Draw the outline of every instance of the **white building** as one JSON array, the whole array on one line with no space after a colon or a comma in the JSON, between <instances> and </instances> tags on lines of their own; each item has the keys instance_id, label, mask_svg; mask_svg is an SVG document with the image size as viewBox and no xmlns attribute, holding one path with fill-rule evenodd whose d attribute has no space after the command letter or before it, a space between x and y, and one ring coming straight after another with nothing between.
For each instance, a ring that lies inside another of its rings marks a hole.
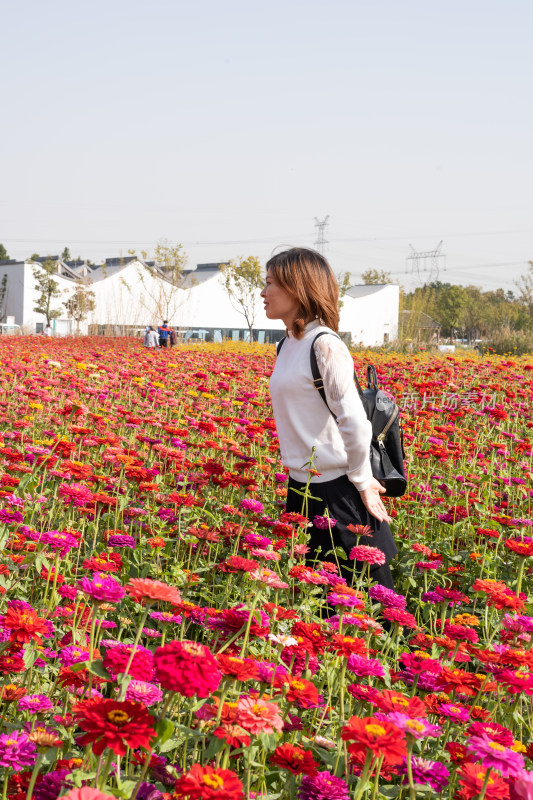
<instances>
[{"instance_id":1,"label":"white building","mask_svg":"<svg viewBox=\"0 0 533 800\"><path fill-rule=\"evenodd\" d=\"M148 325L158 326L164 319L173 327L180 329L187 336L218 341L227 338L236 340L249 338L244 316L234 308L223 286L219 264L199 264L195 270L186 270L184 288L175 288L152 264L131 256L123 259L107 259L104 265L91 266L81 262L64 262L54 257L55 272L53 276L62 295L52 301L52 307L63 313L51 323L56 335L75 333L76 325L69 317L64 304L82 282L94 293L95 308L80 325L81 333L140 333ZM396 338L398 329L399 287L395 285L370 285L351 287L344 297L340 317L340 329L354 344L379 345ZM34 311L38 296L34 273L45 259L18 262L13 260L0 262L0 321L11 315L26 333L40 333L46 324L44 316ZM266 319L262 302L258 297L253 328L255 341L278 341L285 331L281 321Z\"/></svg>"}]
</instances>

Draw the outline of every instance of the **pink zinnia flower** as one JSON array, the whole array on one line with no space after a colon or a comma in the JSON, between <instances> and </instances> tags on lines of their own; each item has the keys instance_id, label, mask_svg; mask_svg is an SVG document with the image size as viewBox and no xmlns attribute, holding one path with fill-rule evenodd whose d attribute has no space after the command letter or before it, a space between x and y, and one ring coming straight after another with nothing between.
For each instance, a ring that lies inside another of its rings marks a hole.
<instances>
[{"instance_id":1,"label":"pink zinnia flower","mask_svg":"<svg viewBox=\"0 0 533 800\"><path fill-rule=\"evenodd\" d=\"M364 545L357 545L350 550L349 558L352 560L362 561L374 565L383 565L386 561L385 553L378 548Z\"/></svg>"},{"instance_id":2,"label":"pink zinnia flower","mask_svg":"<svg viewBox=\"0 0 533 800\"><path fill-rule=\"evenodd\" d=\"M125 589L119 582L104 573L95 573L92 579L85 576L81 580L78 585L79 589L97 602L115 603L120 601L125 595Z\"/></svg>"},{"instance_id":3,"label":"pink zinnia flower","mask_svg":"<svg viewBox=\"0 0 533 800\"><path fill-rule=\"evenodd\" d=\"M156 686L154 684L144 681L133 679L128 685L126 692L125 699L141 703L148 707L158 702L162 699L163 695L162 691Z\"/></svg>"},{"instance_id":4,"label":"pink zinnia flower","mask_svg":"<svg viewBox=\"0 0 533 800\"><path fill-rule=\"evenodd\" d=\"M467 746L467 752L475 758L481 761L483 767L496 769L504 777L511 776L524 769L524 760L522 755L493 740L485 734L471 737Z\"/></svg>"},{"instance_id":5,"label":"pink zinnia flower","mask_svg":"<svg viewBox=\"0 0 533 800\"><path fill-rule=\"evenodd\" d=\"M276 703L264 701L258 698L244 697L239 700L237 706L237 723L246 730L252 734L281 732L283 728L283 720L281 716L279 707Z\"/></svg>"},{"instance_id":6,"label":"pink zinnia flower","mask_svg":"<svg viewBox=\"0 0 533 800\"><path fill-rule=\"evenodd\" d=\"M524 800L533 800L533 772L529 772L524 770L515 774L515 780L513 786L516 796Z\"/></svg>"},{"instance_id":7,"label":"pink zinnia flower","mask_svg":"<svg viewBox=\"0 0 533 800\"><path fill-rule=\"evenodd\" d=\"M67 794L62 796L62 800L114 800L114 796L111 796L91 787L85 786L84 787L71 789Z\"/></svg>"},{"instance_id":8,"label":"pink zinnia flower","mask_svg":"<svg viewBox=\"0 0 533 800\"><path fill-rule=\"evenodd\" d=\"M395 711L383 714L376 712L376 718L388 720L401 729L407 736L417 740L428 737L436 737L440 735L442 731L440 726L430 723L426 719L418 717L411 717L406 713L398 711Z\"/></svg>"},{"instance_id":9,"label":"pink zinnia flower","mask_svg":"<svg viewBox=\"0 0 533 800\"><path fill-rule=\"evenodd\" d=\"M289 584L283 582L275 572L266 568L259 568L249 573L250 575L250 579L259 581L270 587L277 589L285 589L289 587Z\"/></svg>"}]
</instances>

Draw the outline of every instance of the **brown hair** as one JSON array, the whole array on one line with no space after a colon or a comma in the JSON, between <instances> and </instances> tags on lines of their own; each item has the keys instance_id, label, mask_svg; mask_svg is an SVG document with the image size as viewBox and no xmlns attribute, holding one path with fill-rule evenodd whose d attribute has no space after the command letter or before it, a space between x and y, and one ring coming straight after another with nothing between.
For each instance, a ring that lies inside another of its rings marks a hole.
<instances>
[{"instance_id":1,"label":"brown hair","mask_svg":"<svg viewBox=\"0 0 533 800\"><path fill-rule=\"evenodd\" d=\"M338 302L339 290L336 278L327 260L319 253L310 249L295 247L272 256L265 267L285 291L292 295L299 302L299 309L292 327L292 333L297 340L302 337L305 325L316 318L324 325L337 332L339 324Z\"/></svg>"}]
</instances>

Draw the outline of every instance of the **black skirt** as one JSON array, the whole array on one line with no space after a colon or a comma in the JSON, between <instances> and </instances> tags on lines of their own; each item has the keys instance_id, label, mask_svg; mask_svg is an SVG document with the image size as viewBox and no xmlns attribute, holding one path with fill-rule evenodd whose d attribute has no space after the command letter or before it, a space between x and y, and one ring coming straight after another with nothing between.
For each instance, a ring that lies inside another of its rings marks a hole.
<instances>
[{"instance_id":1,"label":"black skirt","mask_svg":"<svg viewBox=\"0 0 533 800\"><path fill-rule=\"evenodd\" d=\"M310 539L308 543L310 550L305 560L309 564L314 563L317 558L335 561L334 557L324 555L334 547L342 547L347 559L352 548L358 544L377 547L384 553L388 562L396 555L398 551L389 526L386 522L380 522L367 511L357 490L351 481L345 475L331 481L310 484L308 492L315 499L307 498L307 507L303 497L295 491L304 492L306 484L289 478L286 510L303 514L312 522L315 516L325 516L327 510L329 516L337 521L335 526L330 529L321 529L313 525L307 529ZM380 567L371 568L371 578L393 589L388 563ZM347 565L358 570L362 569L364 562L340 562L342 575L349 580L353 574L342 566ZM358 525L369 526L372 532L371 536L359 536L348 529L349 525Z\"/></svg>"}]
</instances>

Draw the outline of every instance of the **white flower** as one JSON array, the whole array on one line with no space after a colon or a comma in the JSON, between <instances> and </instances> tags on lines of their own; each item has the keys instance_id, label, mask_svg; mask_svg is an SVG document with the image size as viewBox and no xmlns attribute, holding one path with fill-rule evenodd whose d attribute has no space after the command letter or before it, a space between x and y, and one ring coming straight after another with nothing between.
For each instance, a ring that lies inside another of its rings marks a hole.
<instances>
[{"instance_id":1,"label":"white flower","mask_svg":"<svg viewBox=\"0 0 533 800\"><path fill-rule=\"evenodd\" d=\"M288 635L277 635L270 633L268 636L269 640L284 647L293 646L299 644L295 638Z\"/></svg>"}]
</instances>

